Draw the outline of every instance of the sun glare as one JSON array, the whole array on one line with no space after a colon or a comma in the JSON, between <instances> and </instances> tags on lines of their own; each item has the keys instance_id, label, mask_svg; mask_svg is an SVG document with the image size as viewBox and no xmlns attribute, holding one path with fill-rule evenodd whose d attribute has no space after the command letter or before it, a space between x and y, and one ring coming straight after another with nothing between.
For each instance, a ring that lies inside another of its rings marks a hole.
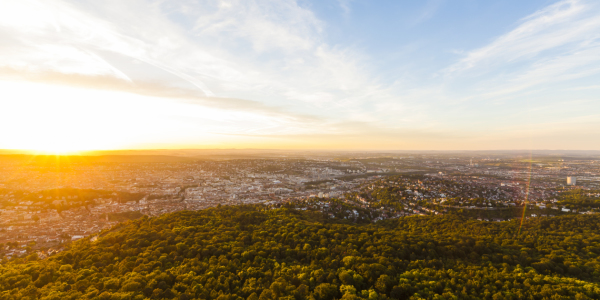
<instances>
[{"instance_id":1,"label":"sun glare","mask_svg":"<svg viewBox=\"0 0 600 300\"><path fill-rule=\"evenodd\" d=\"M64 143L57 144L53 145L34 145L28 149L23 149L33 154L42 155L75 155L87 150L93 150L91 149L81 149L78 145L74 144L72 145Z\"/></svg>"},{"instance_id":2,"label":"sun glare","mask_svg":"<svg viewBox=\"0 0 600 300\"><path fill-rule=\"evenodd\" d=\"M0 149L16 149L42 154L75 154L79 152L98 150L111 150L153 147L165 148L186 145L210 144L218 147L234 137L219 132L234 132L248 129L239 127L236 122L241 122L257 127L273 126L277 123L271 118L247 112L228 111L189 103L114 91L95 90L64 86L28 82L0 81L0 89L5 97L12 101L0 101L0 128L11 129L0 131Z\"/></svg>"},{"instance_id":3,"label":"sun glare","mask_svg":"<svg viewBox=\"0 0 600 300\"><path fill-rule=\"evenodd\" d=\"M129 108L126 100L104 92L41 84L17 82L0 82L0 89L12 100L0 103L0 127L12 129L3 131L0 143L0 148L9 149L19 149L41 154L72 154L87 150L116 149L127 145L128 136L131 132L123 129L140 120Z\"/></svg>"}]
</instances>

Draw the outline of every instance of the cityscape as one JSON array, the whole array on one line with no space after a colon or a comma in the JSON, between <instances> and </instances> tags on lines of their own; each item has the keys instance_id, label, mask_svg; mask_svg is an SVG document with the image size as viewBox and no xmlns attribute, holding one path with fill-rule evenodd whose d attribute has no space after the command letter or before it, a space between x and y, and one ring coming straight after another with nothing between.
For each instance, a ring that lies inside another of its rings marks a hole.
<instances>
[{"instance_id":1,"label":"cityscape","mask_svg":"<svg viewBox=\"0 0 600 300\"><path fill-rule=\"evenodd\" d=\"M341 218L353 222L370 222L416 215L440 215L460 212L472 218L487 221L507 221L519 218L551 217L568 214L595 214L600 207L594 204L600 199L600 161L598 157L572 156L565 159L555 155L538 155L534 157L516 154L445 154L327 153L313 156L301 155L275 159L261 158L246 158L215 160L199 160L183 157L175 163L172 157L150 158L155 162L114 162L94 163L81 160L62 164L47 156L44 165L20 155L4 156L1 161L0 204L0 241L4 246L2 252L5 258L29 254L35 250L42 258L59 250L68 242L99 234L122 222L144 216L152 217L183 210L195 211L217 206L257 204L272 208L287 207L294 209L319 211L329 218Z\"/></svg>"}]
</instances>

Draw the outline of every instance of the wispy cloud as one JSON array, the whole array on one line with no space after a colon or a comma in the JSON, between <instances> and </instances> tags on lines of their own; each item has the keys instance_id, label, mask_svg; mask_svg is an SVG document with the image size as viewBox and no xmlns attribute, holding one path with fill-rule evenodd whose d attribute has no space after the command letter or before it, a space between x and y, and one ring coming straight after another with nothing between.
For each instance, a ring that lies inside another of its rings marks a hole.
<instances>
[{"instance_id":1,"label":"wispy cloud","mask_svg":"<svg viewBox=\"0 0 600 300\"><path fill-rule=\"evenodd\" d=\"M380 80L378 74L391 74L373 62L378 58L352 45L328 41L328 20L319 19L313 11L293 0L127 1L24 0L20 1L0 0L0 79L67 85L169 99L186 107L197 106L232 112L232 117L244 112L254 115L237 124L233 118L201 120L190 113L194 108L180 114L183 123L215 134L259 136L299 136L326 137L346 135L350 144L360 137L379 137L378 143L384 143L385 138L421 140L430 143L442 136L464 140L484 135L483 131L501 131L507 138L514 128L506 125L508 119L520 124L527 123L511 107L536 101L557 111L563 104L553 106L556 93L568 91L596 92L596 86L591 78L600 74L600 5L593 1L571 0L556 2L522 19L507 32L480 43L480 47L455 51L455 56L434 68L438 76L422 75L418 65L402 71L409 76ZM416 14L415 24L434 19L444 3L440 0L430 0ZM350 0L335 1L344 15L360 13L352 10ZM599 107L588 103L590 116ZM529 111L539 116L551 110Z\"/></svg>"},{"instance_id":2,"label":"wispy cloud","mask_svg":"<svg viewBox=\"0 0 600 300\"><path fill-rule=\"evenodd\" d=\"M497 38L485 46L470 51L458 61L442 71L446 86L452 85L463 86L464 90L453 98L461 101L495 101L499 99L513 103L517 103L523 99L534 99L551 92L557 84L568 84L575 80L592 77L600 74L600 8L595 2L570 0L556 3L538 11L522 20L521 24L509 32Z\"/></svg>"},{"instance_id":3,"label":"wispy cloud","mask_svg":"<svg viewBox=\"0 0 600 300\"><path fill-rule=\"evenodd\" d=\"M98 85L142 94L155 93L160 96L195 95L201 105L217 105L231 103L230 99L248 99L238 101L255 104L238 106L241 109L260 106L263 113L276 111L283 116L285 111L289 116L314 114L312 107L352 111L356 107L350 99L363 93L362 89L375 87L358 63L360 56L350 50L328 46L321 37L322 24L312 12L299 6L295 1L213 1L198 3L190 1L146 3L142 1L130 2L115 1L103 2L39 1L29 0L17 3L6 3L0 27L6 31L0 31L15 41L0 48L0 66L12 70L4 76L23 72L22 78L62 78L54 82L85 85L89 80L75 80L68 74L100 79ZM154 90L148 88L150 82L161 82ZM24 18L7 18L11 14L23 14Z\"/></svg>"},{"instance_id":4,"label":"wispy cloud","mask_svg":"<svg viewBox=\"0 0 600 300\"><path fill-rule=\"evenodd\" d=\"M580 91L585 90L600 89L600 85L590 85L588 86L582 86L570 88L564 89L567 91Z\"/></svg>"},{"instance_id":5,"label":"wispy cloud","mask_svg":"<svg viewBox=\"0 0 600 300\"><path fill-rule=\"evenodd\" d=\"M415 16L410 22L411 26L413 26L424 22L432 18L440 8L445 0L429 0L427 1L426 1L424 6L420 13Z\"/></svg>"},{"instance_id":6,"label":"wispy cloud","mask_svg":"<svg viewBox=\"0 0 600 300\"><path fill-rule=\"evenodd\" d=\"M351 9L351 4L353 0L337 0L337 2L342 11L343 16L347 18L350 16L352 10Z\"/></svg>"},{"instance_id":7,"label":"wispy cloud","mask_svg":"<svg viewBox=\"0 0 600 300\"><path fill-rule=\"evenodd\" d=\"M598 16L598 6L592 2L584 2L576 0L564 0L549 6L523 19L521 24L511 31L499 37L488 45L471 51L462 59L445 70L449 74L468 71L483 72L490 71L494 68L508 64L521 62L526 59L530 59L549 51L561 51L561 47L569 45L577 48L589 40L596 40L599 36L600 20Z\"/></svg>"}]
</instances>

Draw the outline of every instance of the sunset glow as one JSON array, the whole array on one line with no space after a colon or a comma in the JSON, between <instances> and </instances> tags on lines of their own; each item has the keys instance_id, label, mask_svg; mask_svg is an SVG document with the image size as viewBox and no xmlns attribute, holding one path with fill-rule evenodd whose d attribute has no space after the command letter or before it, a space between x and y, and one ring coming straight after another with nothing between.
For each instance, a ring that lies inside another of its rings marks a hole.
<instances>
[{"instance_id":1,"label":"sunset glow","mask_svg":"<svg viewBox=\"0 0 600 300\"><path fill-rule=\"evenodd\" d=\"M441 1L378 4L356 1L334 1L329 4L287 0L258 3L243 1L203 1L189 5L178 2L76 1L0 0L0 126L0 148L62 153L97 149L214 148L414 150L423 149L598 149L600 145L600 44L598 39L600 7L595 1L544 1L479 3L473 7L466 2L454 3L452 9ZM369 22L375 16L382 22Z\"/></svg>"}]
</instances>

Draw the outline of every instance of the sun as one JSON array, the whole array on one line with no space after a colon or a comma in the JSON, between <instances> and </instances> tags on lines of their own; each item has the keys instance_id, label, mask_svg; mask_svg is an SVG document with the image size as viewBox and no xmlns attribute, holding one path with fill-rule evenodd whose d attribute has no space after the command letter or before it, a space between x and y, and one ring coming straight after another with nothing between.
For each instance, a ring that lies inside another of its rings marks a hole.
<instances>
[{"instance_id":1,"label":"sun","mask_svg":"<svg viewBox=\"0 0 600 300\"><path fill-rule=\"evenodd\" d=\"M80 154L85 151L92 150L90 149L83 149L79 146L75 144L68 144L60 143L62 144L40 145L31 149L25 149L28 151L40 155L75 155Z\"/></svg>"},{"instance_id":2,"label":"sun","mask_svg":"<svg viewBox=\"0 0 600 300\"><path fill-rule=\"evenodd\" d=\"M39 135L33 136L26 136L17 143L20 146L13 148L38 155L76 155L86 151L97 150L91 145L87 144L85 139L81 139L76 136L72 135L65 131L61 132L57 132L54 134Z\"/></svg>"},{"instance_id":3,"label":"sun","mask_svg":"<svg viewBox=\"0 0 600 300\"><path fill-rule=\"evenodd\" d=\"M127 99L119 98L114 95L90 90L40 84L19 82L0 82L0 88L12 101L0 102L0 128L4 128L0 134L0 149L8 149L19 150L42 155L64 155L77 154L85 151L118 149L132 139L129 128L131 123L136 124L136 111L123 111L123 104Z\"/></svg>"}]
</instances>

